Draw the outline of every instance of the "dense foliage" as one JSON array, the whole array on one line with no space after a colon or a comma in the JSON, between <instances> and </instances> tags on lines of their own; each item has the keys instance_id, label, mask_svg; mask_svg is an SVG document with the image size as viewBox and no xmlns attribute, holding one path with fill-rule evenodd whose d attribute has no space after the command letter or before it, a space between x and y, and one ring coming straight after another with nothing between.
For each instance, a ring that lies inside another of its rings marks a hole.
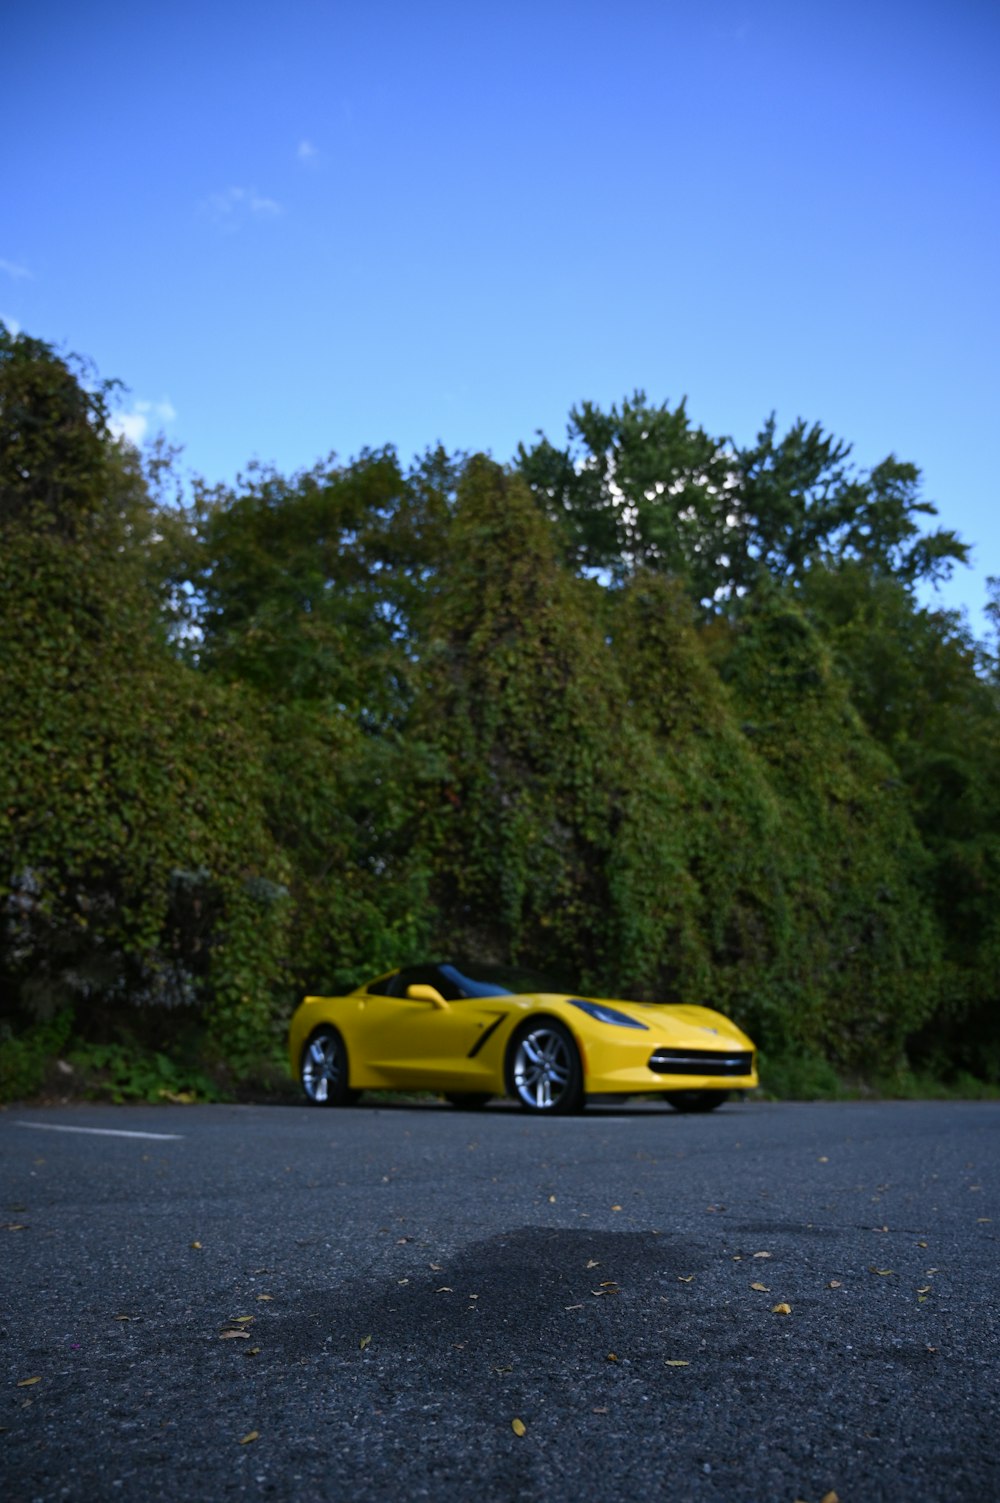
<instances>
[{"instance_id":1,"label":"dense foliage","mask_svg":"<svg viewBox=\"0 0 1000 1503\"><path fill-rule=\"evenodd\" d=\"M510 466L432 451L406 471L390 448L285 477L261 468L179 505L162 500L163 452L143 459L108 426L112 389L41 342L0 332L0 988L0 1095L35 1090L53 1053L103 1071L119 1095L206 1090L267 1077L296 997L436 952L533 963L595 993L714 1002L743 1022L774 1061L812 1060L885 1078L912 1065L1000 1080L1000 713L996 659L955 616L922 607L915 591L966 556L950 531L929 531L916 468L891 457L867 473L852 468L847 445L802 422L781 437L772 418L749 450L693 426L684 406L652 408L640 394L605 413L588 404L572 414L565 448L541 438Z\"/></svg>"}]
</instances>

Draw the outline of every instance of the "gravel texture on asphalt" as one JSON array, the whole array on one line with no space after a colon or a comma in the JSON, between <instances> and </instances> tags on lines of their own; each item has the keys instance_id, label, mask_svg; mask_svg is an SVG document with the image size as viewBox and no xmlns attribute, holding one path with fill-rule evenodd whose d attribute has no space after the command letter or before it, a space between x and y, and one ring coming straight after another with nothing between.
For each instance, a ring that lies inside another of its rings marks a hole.
<instances>
[{"instance_id":1,"label":"gravel texture on asphalt","mask_svg":"<svg viewBox=\"0 0 1000 1503\"><path fill-rule=\"evenodd\" d=\"M0 1490L6 1502L252 1498L338 1500L689 1499L717 1503L819 1503L833 1491L842 1503L989 1503L1000 1496L997 1297L1000 1218L1000 1104L886 1103L791 1104L731 1103L710 1117L681 1117L649 1102L597 1107L575 1118L536 1121L501 1102L473 1116L432 1101L400 1107L364 1101L352 1109L201 1107L8 1109L0 1114L0 1363Z\"/></svg>"}]
</instances>

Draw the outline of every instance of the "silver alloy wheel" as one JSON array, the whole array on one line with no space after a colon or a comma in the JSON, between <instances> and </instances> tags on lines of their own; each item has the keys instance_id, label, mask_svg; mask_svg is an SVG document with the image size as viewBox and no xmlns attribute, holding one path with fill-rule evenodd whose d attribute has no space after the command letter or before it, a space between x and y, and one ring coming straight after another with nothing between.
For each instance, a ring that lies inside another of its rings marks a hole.
<instances>
[{"instance_id":1,"label":"silver alloy wheel","mask_svg":"<svg viewBox=\"0 0 1000 1503\"><path fill-rule=\"evenodd\" d=\"M308 1098L315 1103L323 1105L334 1104L344 1099L344 1079L346 1062L343 1047L338 1036L329 1030L323 1030L314 1035L307 1045L302 1059L301 1078L303 1087Z\"/></svg>"},{"instance_id":2,"label":"silver alloy wheel","mask_svg":"<svg viewBox=\"0 0 1000 1503\"><path fill-rule=\"evenodd\" d=\"M521 1103L530 1109L542 1111L556 1111L574 1085L575 1063L570 1052L572 1045L562 1032L550 1026L540 1025L521 1036L517 1042L513 1058L512 1077L515 1092Z\"/></svg>"}]
</instances>

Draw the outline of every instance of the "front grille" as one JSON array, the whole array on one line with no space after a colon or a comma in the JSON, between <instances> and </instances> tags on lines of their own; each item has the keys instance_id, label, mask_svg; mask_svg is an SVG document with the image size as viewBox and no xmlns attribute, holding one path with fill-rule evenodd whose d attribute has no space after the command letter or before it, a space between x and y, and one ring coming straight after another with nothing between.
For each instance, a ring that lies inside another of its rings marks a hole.
<instances>
[{"instance_id":1,"label":"front grille","mask_svg":"<svg viewBox=\"0 0 1000 1503\"><path fill-rule=\"evenodd\" d=\"M737 1077L752 1074L753 1058L751 1051L738 1052L714 1050L674 1050L662 1048L654 1051L649 1061L649 1068L655 1073L669 1075L688 1075L730 1077Z\"/></svg>"}]
</instances>

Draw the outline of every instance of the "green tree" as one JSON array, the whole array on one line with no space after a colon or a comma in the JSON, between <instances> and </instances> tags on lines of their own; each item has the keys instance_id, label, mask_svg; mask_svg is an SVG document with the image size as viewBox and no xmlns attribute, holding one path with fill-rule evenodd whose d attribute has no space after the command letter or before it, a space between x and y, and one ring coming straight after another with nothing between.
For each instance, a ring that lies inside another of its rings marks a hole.
<instances>
[{"instance_id":1,"label":"green tree","mask_svg":"<svg viewBox=\"0 0 1000 1503\"><path fill-rule=\"evenodd\" d=\"M787 979L797 996L797 1036L827 1057L848 1067L891 1070L901 1061L907 1041L935 1010L941 981L940 934L926 893L929 859L913 822L896 766L864 729L821 636L786 592L760 590L731 629L719 636L716 650L721 672L738 706L750 744L768 766L771 784L784 807L783 853L792 866L794 947L787 960Z\"/></svg>"},{"instance_id":2,"label":"green tree","mask_svg":"<svg viewBox=\"0 0 1000 1503\"><path fill-rule=\"evenodd\" d=\"M222 689L209 690L168 651L156 583L158 526L132 450L112 439L107 426L106 387L84 387L70 363L39 341L2 334L0 338L0 652L6 668L0 686L0 911L0 968L15 1015L44 1017L74 1005L83 1027L139 1006L211 1006L232 1024L228 1047L248 1051L270 1043L270 985L281 953L283 864L263 825L260 759L253 730L238 698Z\"/></svg>"}]
</instances>

